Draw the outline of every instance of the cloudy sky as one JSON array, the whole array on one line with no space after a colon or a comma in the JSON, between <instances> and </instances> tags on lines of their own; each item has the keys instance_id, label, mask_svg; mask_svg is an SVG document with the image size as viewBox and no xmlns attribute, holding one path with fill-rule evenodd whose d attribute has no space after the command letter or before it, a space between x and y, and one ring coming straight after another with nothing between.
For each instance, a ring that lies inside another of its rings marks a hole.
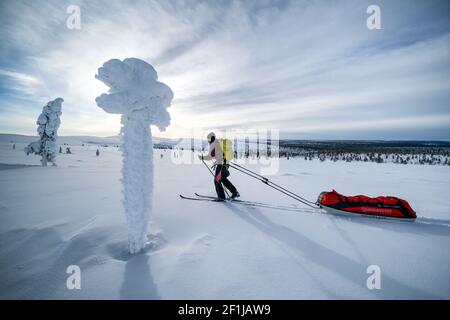
<instances>
[{"instance_id":1,"label":"cloudy sky","mask_svg":"<svg viewBox=\"0 0 450 320\"><path fill-rule=\"evenodd\" d=\"M95 105L95 98L108 88L94 78L98 67L111 58L137 57L151 63L158 72L160 80L171 87L175 95L171 108L172 124L164 134L154 129L154 135L169 137L189 136L192 130L280 129L282 137L311 139L450 139L450 1L415 1L411 0L381 1L370 0L338 1L265 1L193 1L124 1L5 0L0 3L0 132L35 134L35 120L46 102L59 96L65 98L60 135L116 135L120 127L119 116L107 114ZM373 3L381 8L381 30L368 30L366 8ZM66 25L68 5L78 5L81 9L81 30L70 30Z\"/></svg>"}]
</instances>

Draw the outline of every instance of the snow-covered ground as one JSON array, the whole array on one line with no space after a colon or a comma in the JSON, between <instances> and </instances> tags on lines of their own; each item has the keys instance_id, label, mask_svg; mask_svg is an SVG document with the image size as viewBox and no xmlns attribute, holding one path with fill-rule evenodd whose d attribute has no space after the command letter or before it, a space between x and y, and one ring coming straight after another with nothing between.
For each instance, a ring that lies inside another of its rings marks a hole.
<instances>
[{"instance_id":1,"label":"snow-covered ground","mask_svg":"<svg viewBox=\"0 0 450 320\"><path fill-rule=\"evenodd\" d=\"M58 167L40 168L38 156L25 156L23 152L24 142L17 143L14 151L10 142L0 142L0 298L55 299L369 299L450 298L450 169L445 166L435 166L307 161L300 159L280 159L280 170L271 180L314 200L321 191L335 189L343 194L394 195L407 199L419 217L415 223L359 217L348 218L314 212L306 208L297 212L245 206L234 203L219 203L181 200L179 194L191 195L195 192L214 195L212 178L203 165L176 165L171 160L170 151L155 150L155 188L148 251L132 256L126 252L127 239L125 218L121 203L121 155L116 147L101 148L100 158L95 156L96 146L72 146L72 155L60 154L57 159ZM293 200L233 170L230 179L239 189L242 199L292 206ZM66 286L68 265L78 265L81 269L81 290L69 290ZM378 265L381 270L381 290L369 290L366 285L368 265Z\"/></svg>"}]
</instances>

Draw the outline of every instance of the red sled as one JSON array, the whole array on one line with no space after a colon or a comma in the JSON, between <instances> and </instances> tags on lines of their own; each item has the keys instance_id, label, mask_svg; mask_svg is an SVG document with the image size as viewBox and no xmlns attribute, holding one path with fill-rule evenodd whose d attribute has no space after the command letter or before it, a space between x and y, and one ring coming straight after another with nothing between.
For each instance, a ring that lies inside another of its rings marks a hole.
<instances>
[{"instance_id":1,"label":"red sled","mask_svg":"<svg viewBox=\"0 0 450 320\"><path fill-rule=\"evenodd\" d=\"M332 209L332 213L341 214L345 212L361 215L408 220L414 220L416 217L416 213L410 206L408 202L402 199L390 196L380 196L375 198L371 198L363 195L345 197L334 190L330 192L322 192L318 198L318 204L325 209Z\"/></svg>"}]
</instances>

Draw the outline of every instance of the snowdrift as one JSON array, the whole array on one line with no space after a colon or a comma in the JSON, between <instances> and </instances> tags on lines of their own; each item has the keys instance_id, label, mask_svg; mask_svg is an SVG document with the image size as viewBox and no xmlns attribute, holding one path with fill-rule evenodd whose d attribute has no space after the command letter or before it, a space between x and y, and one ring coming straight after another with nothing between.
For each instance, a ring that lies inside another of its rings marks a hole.
<instances>
[{"instance_id":1,"label":"snowdrift","mask_svg":"<svg viewBox=\"0 0 450 320\"><path fill-rule=\"evenodd\" d=\"M393 218L408 219L415 219L416 215L415 211L410 206L408 202L402 199L390 196L380 196L375 198L371 198L364 195L350 196L344 196L333 190L330 192L322 192L318 198L318 204L326 209L327 208L336 209L334 210L348 212L356 214L376 216Z\"/></svg>"}]
</instances>

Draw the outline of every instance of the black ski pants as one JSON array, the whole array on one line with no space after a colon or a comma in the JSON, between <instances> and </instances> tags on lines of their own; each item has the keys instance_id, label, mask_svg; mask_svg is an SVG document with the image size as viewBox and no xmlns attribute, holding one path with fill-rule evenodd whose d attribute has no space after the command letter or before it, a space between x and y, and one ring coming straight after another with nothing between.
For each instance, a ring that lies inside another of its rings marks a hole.
<instances>
[{"instance_id":1,"label":"black ski pants","mask_svg":"<svg viewBox=\"0 0 450 320\"><path fill-rule=\"evenodd\" d=\"M224 186L233 194L237 193L237 189L235 187L227 178L229 176L229 172L227 166L225 165L216 165L214 183L218 198L223 199L225 199L225 194L223 186Z\"/></svg>"}]
</instances>

